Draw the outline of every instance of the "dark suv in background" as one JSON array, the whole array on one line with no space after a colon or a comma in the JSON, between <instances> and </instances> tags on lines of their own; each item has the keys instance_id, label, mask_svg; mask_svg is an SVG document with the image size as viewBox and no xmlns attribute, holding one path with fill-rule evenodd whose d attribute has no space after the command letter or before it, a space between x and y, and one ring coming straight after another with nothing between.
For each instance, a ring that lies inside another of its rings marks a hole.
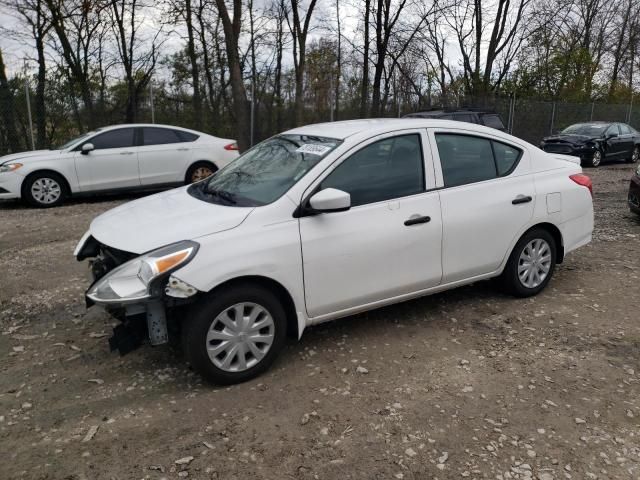
<instances>
[{"instance_id":1,"label":"dark suv in background","mask_svg":"<svg viewBox=\"0 0 640 480\"><path fill-rule=\"evenodd\" d=\"M452 120L478 124L483 125L503 131L506 131L504 124L499 114L479 109L472 109L445 110L447 109L430 110L408 114L402 118L418 118L435 119Z\"/></svg>"}]
</instances>

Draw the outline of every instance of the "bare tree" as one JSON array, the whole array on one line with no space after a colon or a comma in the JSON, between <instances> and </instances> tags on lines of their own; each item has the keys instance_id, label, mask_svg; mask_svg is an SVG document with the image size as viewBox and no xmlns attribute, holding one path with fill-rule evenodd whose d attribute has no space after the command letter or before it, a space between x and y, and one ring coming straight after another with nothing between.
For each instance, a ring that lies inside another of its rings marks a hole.
<instances>
[{"instance_id":1,"label":"bare tree","mask_svg":"<svg viewBox=\"0 0 640 480\"><path fill-rule=\"evenodd\" d=\"M291 0L292 22L290 28L293 38L293 53L296 85L295 96L295 121L296 125L301 125L304 120L304 101L303 97L305 64L306 58L306 42L311 20L316 3L316 0L311 0L302 20L300 16L298 0Z\"/></svg>"},{"instance_id":2,"label":"bare tree","mask_svg":"<svg viewBox=\"0 0 640 480\"><path fill-rule=\"evenodd\" d=\"M243 76L239 50L239 40L241 32L242 20L242 0L233 0L233 19L230 17L225 0L216 0L219 14L222 20L225 38L227 58L230 72L233 102L233 107L238 145L241 151L246 150L249 146L249 120L247 96Z\"/></svg>"}]
</instances>

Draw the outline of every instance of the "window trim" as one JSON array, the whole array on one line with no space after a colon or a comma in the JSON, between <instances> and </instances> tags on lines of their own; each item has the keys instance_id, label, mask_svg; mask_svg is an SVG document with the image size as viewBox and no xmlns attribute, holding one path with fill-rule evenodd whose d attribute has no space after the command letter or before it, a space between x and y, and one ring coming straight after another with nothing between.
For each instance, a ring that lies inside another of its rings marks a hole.
<instances>
[{"instance_id":1,"label":"window trim","mask_svg":"<svg viewBox=\"0 0 640 480\"><path fill-rule=\"evenodd\" d=\"M437 190L441 190L462 187L470 185L474 185L497 180L511 176L516 169L520 166L527 150L525 146L512 141L503 139L496 135L488 135L460 128L461 129L428 128L428 135L431 145L431 155L433 159L433 164L436 174ZM489 141L493 152L494 166L496 170L496 178L452 186L446 186L444 182L444 177L440 155L436 140L436 134L445 134L475 137ZM521 152L517 160L509 171L502 175L498 175L498 171L493 142L498 142L516 149Z\"/></svg>"},{"instance_id":2,"label":"window trim","mask_svg":"<svg viewBox=\"0 0 640 480\"><path fill-rule=\"evenodd\" d=\"M340 165L354 154L372 144L388 138L416 134L420 136L420 145L423 158L423 177L424 191L419 193L402 197L374 202L351 207L349 211L356 209L400 200L404 198L409 198L416 195L423 195L438 190L437 179L436 163L433 157L431 141L426 128L413 128L409 129L401 129L388 132L364 139L358 143L352 146L346 151L342 153L321 171L317 175L315 179L306 187L301 196L299 204L293 214L294 218L316 215L315 214L306 212L311 197L318 192L323 180L328 176Z\"/></svg>"}]
</instances>

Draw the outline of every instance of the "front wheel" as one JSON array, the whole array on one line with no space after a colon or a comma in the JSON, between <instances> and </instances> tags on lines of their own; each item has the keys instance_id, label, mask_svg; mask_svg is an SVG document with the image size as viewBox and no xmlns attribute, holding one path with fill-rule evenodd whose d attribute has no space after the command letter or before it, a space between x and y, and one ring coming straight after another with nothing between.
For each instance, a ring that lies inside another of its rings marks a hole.
<instances>
[{"instance_id":1,"label":"front wheel","mask_svg":"<svg viewBox=\"0 0 640 480\"><path fill-rule=\"evenodd\" d=\"M595 150L588 165L589 166L593 168L595 168L599 167L602 161L603 155L601 150L597 149L598 150Z\"/></svg>"},{"instance_id":2,"label":"front wheel","mask_svg":"<svg viewBox=\"0 0 640 480\"><path fill-rule=\"evenodd\" d=\"M23 198L30 204L35 207L46 208L58 206L62 204L66 195L66 186L65 182L61 176L52 172L40 172L27 177L22 190Z\"/></svg>"},{"instance_id":3,"label":"front wheel","mask_svg":"<svg viewBox=\"0 0 640 480\"><path fill-rule=\"evenodd\" d=\"M254 378L268 369L284 345L286 334L286 317L284 309L276 296L268 290L256 285L244 284L230 287L214 293L202 299L192 307L191 316L185 323L182 335L183 347L187 359L194 369L210 382L222 385L238 383Z\"/></svg>"},{"instance_id":4,"label":"front wheel","mask_svg":"<svg viewBox=\"0 0 640 480\"><path fill-rule=\"evenodd\" d=\"M632 152L632 154L630 158L628 159L628 163L637 163L640 158L640 148L639 146L635 146Z\"/></svg>"},{"instance_id":5,"label":"front wheel","mask_svg":"<svg viewBox=\"0 0 640 480\"><path fill-rule=\"evenodd\" d=\"M555 269L557 248L553 236L546 230L539 228L534 228L525 234L518 242L512 252L501 277L502 283L508 293L520 297L529 297L537 294L545 288L553 275Z\"/></svg>"}]
</instances>

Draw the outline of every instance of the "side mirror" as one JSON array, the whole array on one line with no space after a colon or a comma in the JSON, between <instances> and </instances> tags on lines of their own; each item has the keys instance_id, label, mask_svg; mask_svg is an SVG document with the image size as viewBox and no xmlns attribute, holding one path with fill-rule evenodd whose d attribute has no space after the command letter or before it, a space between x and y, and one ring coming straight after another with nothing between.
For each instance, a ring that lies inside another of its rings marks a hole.
<instances>
[{"instance_id":1,"label":"side mirror","mask_svg":"<svg viewBox=\"0 0 640 480\"><path fill-rule=\"evenodd\" d=\"M333 188L326 188L316 193L310 198L309 203L314 212L319 213L339 212L349 210L351 206L351 199L349 193Z\"/></svg>"},{"instance_id":2,"label":"side mirror","mask_svg":"<svg viewBox=\"0 0 640 480\"><path fill-rule=\"evenodd\" d=\"M92 151L93 151L95 147L94 146L92 143L86 143L82 146L81 151L81 153L85 155L86 155Z\"/></svg>"}]
</instances>

